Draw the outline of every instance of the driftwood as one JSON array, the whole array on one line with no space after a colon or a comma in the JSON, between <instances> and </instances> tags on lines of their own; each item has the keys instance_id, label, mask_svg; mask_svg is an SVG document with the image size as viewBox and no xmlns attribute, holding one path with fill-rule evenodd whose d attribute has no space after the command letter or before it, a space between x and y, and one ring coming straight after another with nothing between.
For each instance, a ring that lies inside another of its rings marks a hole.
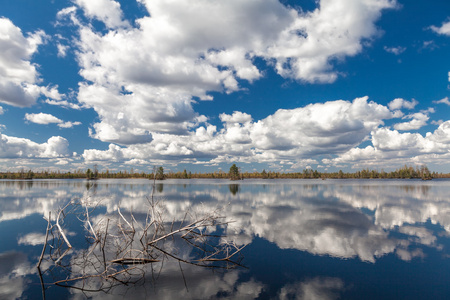
<instances>
[{"instance_id":1,"label":"driftwood","mask_svg":"<svg viewBox=\"0 0 450 300\"><path fill-rule=\"evenodd\" d=\"M225 227L230 223L221 215L220 207L202 215L189 210L185 212L183 221L165 220L165 208L163 202L154 198L155 180L151 195L148 199L148 208L146 216L137 220L131 211L128 218L124 215L119 206L114 214L105 215L93 223L91 219L92 214L99 204L88 207L88 199L83 199L79 201L72 201L58 211L53 225L49 213L46 235L46 239L38 265L39 275L41 263L45 259L54 265L46 271L55 274L66 274L64 279L59 279L50 284L91 291L89 281L94 279L101 283L97 290L106 292L115 286L123 284L127 285L144 281L142 279L148 271L154 272L153 264L162 270L165 261L178 261L182 273L181 263L215 269L228 269L240 266L241 258L240 253L244 246L240 246L225 240L225 236L213 233ZM67 217L74 214L84 224L88 245L87 249L74 249L66 235L63 226ZM51 250L45 255L47 245ZM49 233L53 238L48 240ZM43 292L45 295L45 288L43 284Z\"/></svg>"}]
</instances>

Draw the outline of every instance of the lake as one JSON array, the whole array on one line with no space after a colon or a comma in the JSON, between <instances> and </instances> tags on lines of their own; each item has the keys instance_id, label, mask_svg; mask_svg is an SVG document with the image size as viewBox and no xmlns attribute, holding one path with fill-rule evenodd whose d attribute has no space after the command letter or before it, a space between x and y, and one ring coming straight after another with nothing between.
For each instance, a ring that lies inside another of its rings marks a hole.
<instances>
[{"instance_id":1,"label":"lake","mask_svg":"<svg viewBox=\"0 0 450 300\"><path fill-rule=\"evenodd\" d=\"M154 192L150 180L111 180L88 181L82 180L60 180L0 181L0 299L7 299L108 299L214 299L218 298L233 299L448 299L450 295L450 180L248 180L233 182L225 180L168 180L156 182ZM142 236L146 224L163 232L170 232L187 224L189 218L199 218L214 211L214 228L209 230L205 224L178 237L169 237L161 244L131 240L131 236ZM142 245L164 245L164 249L151 249L154 262L137 265L105 265L117 253L126 253L119 257L142 255L142 251L126 250L128 246L136 249ZM221 247L225 238L239 252L232 258L239 264L228 270L222 261L208 260L200 247ZM54 225L39 272L36 267L42 252L48 223L45 219L51 210L51 225L55 223L58 212L66 207L61 215L63 231L73 248L64 254L67 247ZM196 237L196 230L210 237L208 242ZM94 244L93 232L105 238L104 242L99 238ZM67 287L53 285L62 280ZM180 240L190 235L192 239Z\"/></svg>"}]
</instances>

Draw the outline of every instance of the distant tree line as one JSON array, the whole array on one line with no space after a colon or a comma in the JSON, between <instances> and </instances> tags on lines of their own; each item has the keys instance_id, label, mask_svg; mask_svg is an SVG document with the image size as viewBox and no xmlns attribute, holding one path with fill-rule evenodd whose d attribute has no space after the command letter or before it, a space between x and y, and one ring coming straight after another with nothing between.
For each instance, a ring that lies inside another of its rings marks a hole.
<instances>
[{"instance_id":1,"label":"distant tree line","mask_svg":"<svg viewBox=\"0 0 450 300\"><path fill-rule=\"evenodd\" d=\"M71 171L65 172L48 170L44 171L21 170L17 172L0 172L0 179L95 179L118 178L139 178L163 180L164 179L195 179L193 178L230 179L234 180L241 179L312 179L406 179L421 179L444 178L450 178L450 173L442 174L444 173L431 172L426 165L414 167L406 165L394 171L387 172L383 170L380 171L376 170L364 169L354 172L344 172L341 170L337 172L320 172L316 170L306 169L300 172L280 172L263 170L260 172L256 171L252 172L241 172L240 168L233 164L228 172L221 170L210 172L201 173L197 172L192 172L185 170L176 172L170 171L165 173L163 167L156 168L150 172L134 172L133 168L129 171L125 170L124 171L112 172L108 170L102 171L98 171L96 166L92 169Z\"/></svg>"}]
</instances>

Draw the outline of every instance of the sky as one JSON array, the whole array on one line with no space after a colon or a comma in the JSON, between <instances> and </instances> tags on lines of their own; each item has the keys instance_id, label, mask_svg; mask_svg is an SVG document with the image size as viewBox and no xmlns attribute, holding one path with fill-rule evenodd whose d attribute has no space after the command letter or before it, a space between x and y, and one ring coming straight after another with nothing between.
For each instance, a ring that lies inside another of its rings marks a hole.
<instances>
[{"instance_id":1,"label":"sky","mask_svg":"<svg viewBox=\"0 0 450 300\"><path fill-rule=\"evenodd\" d=\"M439 0L122 0L0 0L0 171L15 171L20 169L73 171L97 165L100 170L129 170L149 172L155 166L163 166L165 170L201 172L228 170L234 162L244 171L271 170L285 172L297 172L307 169L332 172L340 169L351 172L362 169L393 170L400 167L427 165L431 171L450 173L450 2Z\"/></svg>"}]
</instances>

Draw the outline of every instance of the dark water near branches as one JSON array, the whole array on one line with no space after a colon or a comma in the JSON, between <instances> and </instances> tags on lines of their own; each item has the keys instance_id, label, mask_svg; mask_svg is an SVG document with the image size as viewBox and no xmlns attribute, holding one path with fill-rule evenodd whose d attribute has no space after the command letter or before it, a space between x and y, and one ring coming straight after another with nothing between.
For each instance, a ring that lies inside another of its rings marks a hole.
<instances>
[{"instance_id":1,"label":"dark water near branches","mask_svg":"<svg viewBox=\"0 0 450 300\"><path fill-rule=\"evenodd\" d=\"M237 182L206 180L168 180L156 183L155 198L162 199L166 208L166 220L180 222L188 208L192 211L207 210L223 207L222 214L234 222L223 229L228 238L239 245L248 244L242 251L244 268L221 271L169 262L143 275L137 284L118 285L106 292L90 292L54 286L48 284L75 274L77 270L52 273L44 272L45 292L46 299L123 299L213 299L217 298L236 299L450 299L450 180L421 181L407 180L294 180L248 180ZM73 199L87 199L91 202L101 201L92 218L92 223L103 215L116 211L119 205L124 216L145 214L153 187L148 180L98 180L89 188L84 180L34 180L30 181L0 181L0 299L43 299L43 293L36 265L42 250L47 222L42 218L50 211L55 212ZM74 248L86 246L85 228L79 225L71 227L66 233ZM51 269L55 266L44 261L42 269Z\"/></svg>"}]
</instances>

